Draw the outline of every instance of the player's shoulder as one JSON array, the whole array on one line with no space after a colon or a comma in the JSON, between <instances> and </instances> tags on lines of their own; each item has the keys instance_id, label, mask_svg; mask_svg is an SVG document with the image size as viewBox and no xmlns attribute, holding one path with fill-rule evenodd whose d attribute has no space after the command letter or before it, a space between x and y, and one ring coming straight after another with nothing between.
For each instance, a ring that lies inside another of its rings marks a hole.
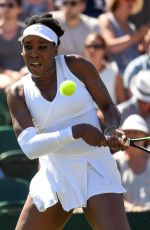
<instances>
[{"instance_id":1,"label":"player's shoulder","mask_svg":"<svg viewBox=\"0 0 150 230\"><path fill-rule=\"evenodd\" d=\"M16 82L7 87L5 91L6 91L7 97L15 98L23 96L23 84L21 80L20 80Z\"/></svg>"},{"instance_id":2,"label":"player's shoulder","mask_svg":"<svg viewBox=\"0 0 150 230\"><path fill-rule=\"evenodd\" d=\"M65 62L66 60L67 64L75 66L78 66L79 68L79 66L83 67L84 66L88 67L93 66L93 64L85 58L82 56L75 54L71 54L63 56L65 57Z\"/></svg>"}]
</instances>

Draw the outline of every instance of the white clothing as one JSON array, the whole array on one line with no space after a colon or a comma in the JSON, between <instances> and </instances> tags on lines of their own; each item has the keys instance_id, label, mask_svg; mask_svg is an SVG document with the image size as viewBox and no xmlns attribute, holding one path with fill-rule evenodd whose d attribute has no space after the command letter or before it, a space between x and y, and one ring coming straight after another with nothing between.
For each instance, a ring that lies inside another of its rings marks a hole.
<instances>
[{"instance_id":1,"label":"white clothing","mask_svg":"<svg viewBox=\"0 0 150 230\"><path fill-rule=\"evenodd\" d=\"M67 25L64 14L62 11L54 11L50 13L52 13L54 18L57 19L62 26L65 32L61 39L60 37L61 43L59 47L59 54L77 54L83 56L84 45L85 39L89 34L93 32L100 33L100 27L99 23L97 19L83 14L80 14L80 23L79 25L75 27L71 27Z\"/></svg>"},{"instance_id":2,"label":"white clothing","mask_svg":"<svg viewBox=\"0 0 150 230\"><path fill-rule=\"evenodd\" d=\"M123 152L119 151L113 155L114 157L117 161L120 171L123 185L127 191L127 192L125 195L125 197L127 201L136 205L149 205L150 207L150 182L149 178L150 172L150 157L149 160L148 160L146 169L141 173L137 174L133 172L128 163L126 157L125 152Z\"/></svg>"},{"instance_id":3,"label":"white clothing","mask_svg":"<svg viewBox=\"0 0 150 230\"><path fill-rule=\"evenodd\" d=\"M125 191L121 184L120 175L117 168L116 163L107 147L94 147L87 144L81 139L75 139L71 143L67 144L57 151L53 152L50 150L49 154L38 158L41 166L39 171L32 180L30 186L30 195L32 196L33 200L39 211L44 211L49 207L60 201L64 210L68 211L74 208L85 206L88 198L95 194L106 193L111 192L122 193ZM53 101L51 102L43 98L32 80L30 74L26 76L21 80L23 84L24 88L25 99L33 120L37 133L43 133L52 132L70 127L77 124L84 123L90 124L100 129L99 123L93 101L84 84L76 77L71 72L67 66L63 55L56 57L57 85L57 92ZM72 80L76 83L77 89L73 95L66 97L61 96L59 89L60 83L67 79ZM94 177L99 178L95 180L90 179Z\"/></svg>"},{"instance_id":4,"label":"white clothing","mask_svg":"<svg viewBox=\"0 0 150 230\"><path fill-rule=\"evenodd\" d=\"M116 77L118 73L118 69L116 64L117 63L113 62L109 64L107 64L106 68L105 68L99 73L101 78L107 89L114 103L116 104L117 102L115 87L116 81Z\"/></svg>"}]
</instances>

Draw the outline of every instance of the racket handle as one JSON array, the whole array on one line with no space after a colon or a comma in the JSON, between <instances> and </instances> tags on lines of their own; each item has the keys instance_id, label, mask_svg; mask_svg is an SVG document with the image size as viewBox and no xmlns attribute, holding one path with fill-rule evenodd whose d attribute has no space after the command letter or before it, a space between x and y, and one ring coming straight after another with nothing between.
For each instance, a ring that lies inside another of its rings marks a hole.
<instances>
[{"instance_id":1,"label":"racket handle","mask_svg":"<svg viewBox=\"0 0 150 230\"><path fill-rule=\"evenodd\" d=\"M126 142L125 141L124 146L130 146L130 138L128 138ZM104 136L106 137L106 141L109 137L109 136Z\"/></svg>"}]
</instances>

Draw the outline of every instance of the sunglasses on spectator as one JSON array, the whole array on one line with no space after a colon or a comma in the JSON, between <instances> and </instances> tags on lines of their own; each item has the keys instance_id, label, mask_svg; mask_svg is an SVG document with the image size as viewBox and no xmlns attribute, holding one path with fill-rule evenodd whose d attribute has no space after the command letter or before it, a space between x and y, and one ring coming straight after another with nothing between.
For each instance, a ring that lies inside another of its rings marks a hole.
<instances>
[{"instance_id":1,"label":"sunglasses on spectator","mask_svg":"<svg viewBox=\"0 0 150 230\"><path fill-rule=\"evenodd\" d=\"M86 48L92 48L97 49L101 49L105 48L105 45L99 44L92 44L94 45L90 44L92 45L85 45Z\"/></svg>"},{"instance_id":2,"label":"sunglasses on spectator","mask_svg":"<svg viewBox=\"0 0 150 230\"><path fill-rule=\"evenodd\" d=\"M0 7L3 8L5 7L12 8L15 6L12 2L7 2L9 3L0 3Z\"/></svg>"},{"instance_id":3,"label":"sunglasses on spectator","mask_svg":"<svg viewBox=\"0 0 150 230\"><path fill-rule=\"evenodd\" d=\"M73 7L77 6L79 3L80 2L74 1L64 1L63 4L65 6L69 6L69 5Z\"/></svg>"}]
</instances>

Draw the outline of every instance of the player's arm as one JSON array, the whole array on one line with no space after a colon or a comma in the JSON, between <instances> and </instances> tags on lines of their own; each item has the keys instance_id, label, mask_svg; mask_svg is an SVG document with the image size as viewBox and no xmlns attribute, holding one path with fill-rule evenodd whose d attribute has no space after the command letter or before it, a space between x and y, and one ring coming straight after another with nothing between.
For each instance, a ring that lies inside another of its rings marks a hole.
<instances>
[{"instance_id":1,"label":"player's arm","mask_svg":"<svg viewBox=\"0 0 150 230\"><path fill-rule=\"evenodd\" d=\"M104 84L99 75L99 74L95 68L92 63L91 63L85 59L79 56L70 56L66 58L67 64L68 64L70 69L85 85L90 94L102 113L105 129L104 134L107 135L115 134L120 125L120 114L118 110L116 105L113 102ZM116 136L114 136L114 142L112 143L113 139L111 139L111 144L110 142L111 147L113 144L114 148L118 148L118 145L116 141ZM118 130L117 131L117 136L121 136L122 136L122 132Z\"/></svg>"},{"instance_id":2,"label":"player's arm","mask_svg":"<svg viewBox=\"0 0 150 230\"><path fill-rule=\"evenodd\" d=\"M99 108L103 113L105 120L106 128L110 126L115 126L113 127L118 128L120 124L120 114L116 106L113 102L104 84L99 75L99 74L95 68L92 63L83 58L79 56L68 56L67 61L71 70L85 85L93 99Z\"/></svg>"},{"instance_id":3,"label":"player's arm","mask_svg":"<svg viewBox=\"0 0 150 230\"><path fill-rule=\"evenodd\" d=\"M37 158L43 155L49 154L51 152L55 152L61 148L65 145L75 140L73 139L71 127L69 127L66 129L59 131L49 133L39 134L37 133L33 123L31 115L27 107L24 96L23 89L21 85L13 84L7 91L7 100L12 120L12 124L17 137L18 142L22 150L27 156L28 158L33 159Z\"/></svg>"}]
</instances>

